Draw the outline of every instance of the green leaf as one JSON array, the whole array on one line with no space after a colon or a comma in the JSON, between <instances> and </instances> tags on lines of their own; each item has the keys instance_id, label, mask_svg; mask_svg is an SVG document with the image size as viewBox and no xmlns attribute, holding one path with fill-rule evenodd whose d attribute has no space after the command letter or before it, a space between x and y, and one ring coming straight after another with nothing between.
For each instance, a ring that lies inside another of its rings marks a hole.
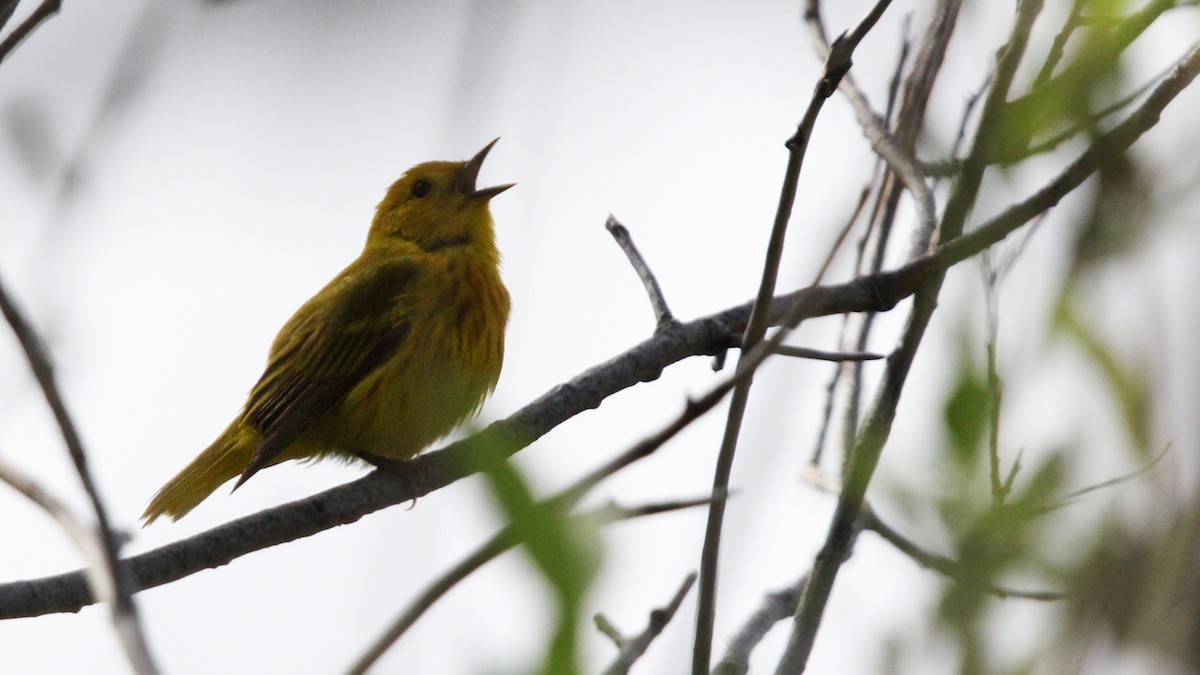
<instances>
[{"instance_id":1,"label":"green leaf","mask_svg":"<svg viewBox=\"0 0 1200 675\"><path fill-rule=\"evenodd\" d=\"M1112 349L1096 331L1079 319L1074 309L1069 294L1063 298L1056 316L1056 327L1061 334L1074 340L1093 361L1101 378L1117 401L1117 411L1138 456L1144 459L1150 457L1150 385L1146 375L1147 367L1142 364L1127 365L1121 362Z\"/></svg>"},{"instance_id":2,"label":"green leaf","mask_svg":"<svg viewBox=\"0 0 1200 675\"><path fill-rule=\"evenodd\" d=\"M944 406L943 415L946 429L950 438L952 455L964 469L974 466L988 423L989 394L985 379L972 366L965 355L960 361L955 385Z\"/></svg>"},{"instance_id":3,"label":"green leaf","mask_svg":"<svg viewBox=\"0 0 1200 675\"><path fill-rule=\"evenodd\" d=\"M531 489L516 468L510 462L496 462L487 466L484 471L494 498L506 516L516 536L553 590L558 606L558 614L555 633L548 646L541 672L550 675L572 675L580 672L577 635L581 624L583 603L597 568L597 557L594 551L594 542L577 519L570 519L554 504L535 501Z\"/></svg>"}]
</instances>

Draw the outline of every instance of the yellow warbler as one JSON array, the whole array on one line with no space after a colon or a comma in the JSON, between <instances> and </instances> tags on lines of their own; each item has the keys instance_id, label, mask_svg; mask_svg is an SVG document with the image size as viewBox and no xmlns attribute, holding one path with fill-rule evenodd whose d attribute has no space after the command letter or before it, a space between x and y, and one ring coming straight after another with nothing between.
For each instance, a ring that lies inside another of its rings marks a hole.
<instances>
[{"instance_id":1,"label":"yellow warbler","mask_svg":"<svg viewBox=\"0 0 1200 675\"><path fill-rule=\"evenodd\" d=\"M162 516L181 518L228 480L239 477L234 490L261 469L287 460L334 456L382 464L410 458L477 411L496 384L501 368L510 298L501 280L489 200L513 185L476 189L477 174L495 139L467 162L426 162L410 169L390 187L377 210L362 254L290 317L273 342L264 373L251 391L242 411L217 440L155 494L142 517L147 524Z\"/></svg>"}]
</instances>

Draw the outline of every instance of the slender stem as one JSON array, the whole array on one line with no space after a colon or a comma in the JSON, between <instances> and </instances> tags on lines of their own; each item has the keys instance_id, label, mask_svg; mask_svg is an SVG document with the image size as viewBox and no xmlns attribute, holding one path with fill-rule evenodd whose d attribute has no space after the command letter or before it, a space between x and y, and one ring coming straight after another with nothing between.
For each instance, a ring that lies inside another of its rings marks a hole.
<instances>
[{"instance_id":1,"label":"slender stem","mask_svg":"<svg viewBox=\"0 0 1200 675\"><path fill-rule=\"evenodd\" d=\"M656 278L641 254L634 244L628 229L610 214L606 222L606 227L618 244L626 254L630 262L645 288L656 318L656 330L662 331L670 324L675 321Z\"/></svg>"},{"instance_id":2,"label":"slender stem","mask_svg":"<svg viewBox=\"0 0 1200 675\"><path fill-rule=\"evenodd\" d=\"M687 576L670 601L666 606L652 611L650 615L649 623L642 633L633 638L624 640L619 654L612 665L604 671L604 675L625 675L636 661L646 650L652 642L662 631L674 616L697 578L696 573L692 573Z\"/></svg>"},{"instance_id":3,"label":"slender stem","mask_svg":"<svg viewBox=\"0 0 1200 675\"><path fill-rule=\"evenodd\" d=\"M722 659L713 669L713 675L745 675L749 670L749 660L752 652L775 624L789 617L794 613L801 594L801 590L807 582L807 574L791 587L767 594L760 606L742 626L730 641L727 651Z\"/></svg>"},{"instance_id":4,"label":"slender stem","mask_svg":"<svg viewBox=\"0 0 1200 675\"><path fill-rule=\"evenodd\" d=\"M921 566L935 571L949 578L962 581L969 576L962 570L958 561L927 551L882 521L869 506L864 505L862 512L863 529L875 533ZM1067 596L1063 593L1054 591L1033 591L1013 589L988 583L984 590L991 594L1001 598L1019 598L1044 602L1064 600Z\"/></svg>"},{"instance_id":5,"label":"slender stem","mask_svg":"<svg viewBox=\"0 0 1200 675\"><path fill-rule=\"evenodd\" d=\"M38 506L54 519L91 564L93 570L102 568L101 555L96 545L96 539L91 528L68 507L65 503L14 466L0 459L0 479L26 498ZM103 579L93 580L93 586L106 583Z\"/></svg>"},{"instance_id":6,"label":"slender stem","mask_svg":"<svg viewBox=\"0 0 1200 675\"><path fill-rule=\"evenodd\" d=\"M109 601L114 626L133 668L140 674L150 674L159 672L150 654L141 628L129 578L119 560L119 548L103 503L91 475L82 441L55 381L52 363L35 329L18 308L0 281L0 310L10 325L22 348L37 382L59 428L70 457L96 518L96 536L100 564L92 581L104 581L95 585L94 592Z\"/></svg>"},{"instance_id":7,"label":"slender stem","mask_svg":"<svg viewBox=\"0 0 1200 675\"><path fill-rule=\"evenodd\" d=\"M44 0L37 8L0 43L0 63L4 60L11 52L43 22L61 9L61 0ZM14 2L11 8L15 9L16 3Z\"/></svg>"}]
</instances>

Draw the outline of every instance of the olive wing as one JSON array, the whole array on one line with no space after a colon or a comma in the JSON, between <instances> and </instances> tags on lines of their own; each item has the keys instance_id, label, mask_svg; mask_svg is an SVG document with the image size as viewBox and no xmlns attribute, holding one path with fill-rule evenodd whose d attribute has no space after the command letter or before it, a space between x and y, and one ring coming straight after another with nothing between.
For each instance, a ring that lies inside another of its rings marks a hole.
<instances>
[{"instance_id":1,"label":"olive wing","mask_svg":"<svg viewBox=\"0 0 1200 675\"><path fill-rule=\"evenodd\" d=\"M258 471L267 466L317 418L341 401L354 387L395 353L406 338L410 329L409 317L395 310L398 305L403 306L403 296L411 292L420 268L412 261L399 261L385 265L356 269L352 266L309 303L322 301L317 307L303 308L284 331L262 376L251 392L244 415L247 422L260 432L260 439L245 470L235 485L234 490Z\"/></svg>"}]
</instances>

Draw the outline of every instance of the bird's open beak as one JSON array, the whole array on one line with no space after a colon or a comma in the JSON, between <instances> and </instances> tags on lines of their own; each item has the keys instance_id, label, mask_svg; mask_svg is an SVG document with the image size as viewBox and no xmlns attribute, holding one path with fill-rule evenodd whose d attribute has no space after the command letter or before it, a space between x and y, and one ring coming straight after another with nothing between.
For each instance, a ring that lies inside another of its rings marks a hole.
<instances>
[{"instance_id":1,"label":"bird's open beak","mask_svg":"<svg viewBox=\"0 0 1200 675\"><path fill-rule=\"evenodd\" d=\"M479 151L475 156L466 162L458 172L455 178L454 185L455 190L471 198L489 199L514 186L516 184L506 184L476 190L476 180L484 160L493 146L500 138L496 138Z\"/></svg>"}]
</instances>

